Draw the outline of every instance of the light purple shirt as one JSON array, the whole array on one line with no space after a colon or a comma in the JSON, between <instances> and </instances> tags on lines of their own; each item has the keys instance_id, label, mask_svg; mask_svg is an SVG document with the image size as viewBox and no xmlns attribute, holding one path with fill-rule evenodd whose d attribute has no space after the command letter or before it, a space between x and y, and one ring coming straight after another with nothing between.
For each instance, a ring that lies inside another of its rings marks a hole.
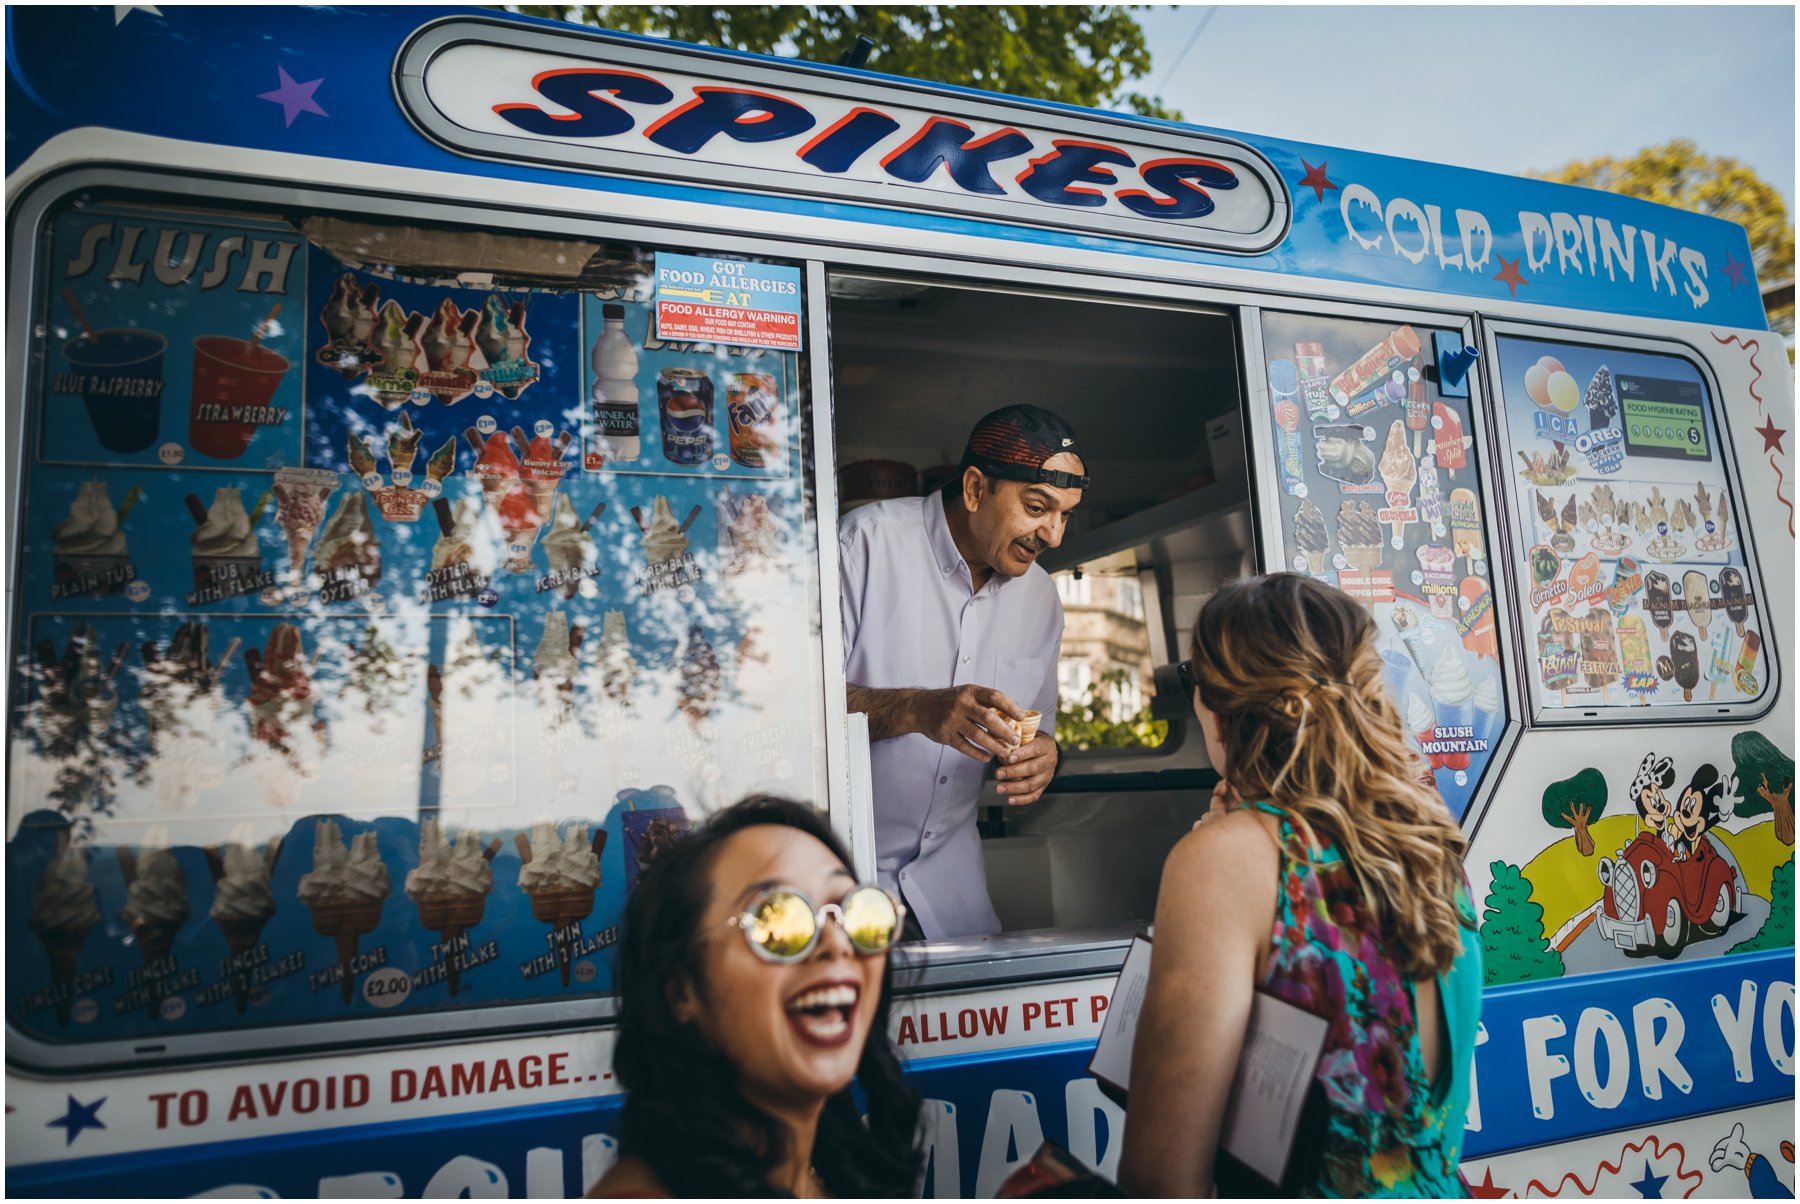
<instances>
[{"instance_id":1,"label":"light purple shirt","mask_svg":"<svg viewBox=\"0 0 1800 1204\"><path fill-rule=\"evenodd\" d=\"M1053 726L1063 617L1060 599L1048 574L1035 564L1018 579L994 573L981 590L971 593L972 577L950 534L940 494L872 503L842 517L838 526L841 594L848 683L871 688L944 688L973 684L998 688L1022 708L1039 710ZM878 874L883 885L900 891L930 939L999 932L1000 924L988 894L975 810L987 766L919 733L873 742L871 751Z\"/></svg>"}]
</instances>

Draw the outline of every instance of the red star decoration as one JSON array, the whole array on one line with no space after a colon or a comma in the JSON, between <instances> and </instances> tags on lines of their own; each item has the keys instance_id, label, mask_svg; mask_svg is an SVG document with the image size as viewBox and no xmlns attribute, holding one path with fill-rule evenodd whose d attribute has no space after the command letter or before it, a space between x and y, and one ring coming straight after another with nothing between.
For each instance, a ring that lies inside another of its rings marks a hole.
<instances>
[{"instance_id":1,"label":"red star decoration","mask_svg":"<svg viewBox=\"0 0 1800 1204\"><path fill-rule=\"evenodd\" d=\"M1728 278L1734 291L1738 286L1747 284L1744 272L1747 264L1736 260L1734 256L1729 253L1722 270Z\"/></svg>"},{"instance_id":2,"label":"red star decoration","mask_svg":"<svg viewBox=\"0 0 1800 1204\"><path fill-rule=\"evenodd\" d=\"M1314 189L1320 203L1323 203L1323 192L1328 189L1339 189L1339 185L1329 180L1326 175L1326 164L1323 162L1316 167L1302 159L1303 165L1307 172L1298 187Z\"/></svg>"},{"instance_id":3,"label":"red star decoration","mask_svg":"<svg viewBox=\"0 0 1800 1204\"><path fill-rule=\"evenodd\" d=\"M1784 429L1775 427L1771 416L1765 420L1764 427L1754 428L1763 439L1764 445L1763 452L1773 451L1780 454L1785 454L1782 445L1782 439L1788 432Z\"/></svg>"},{"instance_id":4,"label":"red star decoration","mask_svg":"<svg viewBox=\"0 0 1800 1204\"><path fill-rule=\"evenodd\" d=\"M1481 1184L1470 1184L1470 1190L1473 1198L1506 1198L1512 1194L1509 1188L1495 1186L1492 1179L1492 1166L1485 1168L1484 1179Z\"/></svg>"},{"instance_id":5,"label":"red star decoration","mask_svg":"<svg viewBox=\"0 0 1800 1204\"><path fill-rule=\"evenodd\" d=\"M1518 257L1509 261L1503 257L1498 257L1503 269L1493 278L1506 284L1509 289L1509 295L1516 298L1516 290L1518 286L1530 284L1519 272L1519 267L1522 257Z\"/></svg>"}]
</instances>

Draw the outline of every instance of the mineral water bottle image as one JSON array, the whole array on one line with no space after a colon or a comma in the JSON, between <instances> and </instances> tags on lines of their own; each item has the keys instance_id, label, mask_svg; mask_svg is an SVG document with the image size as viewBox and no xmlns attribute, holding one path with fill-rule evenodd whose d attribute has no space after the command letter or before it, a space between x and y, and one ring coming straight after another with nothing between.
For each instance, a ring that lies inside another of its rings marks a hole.
<instances>
[{"instance_id":1,"label":"mineral water bottle image","mask_svg":"<svg viewBox=\"0 0 1800 1204\"><path fill-rule=\"evenodd\" d=\"M637 460L640 455L639 393L637 383L638 355L624 329L624 306L616 302L603 305L604 331L591 348L590 361L595 378L591 391L596 448L608 462Z\"/></svg>"}]
</instances>

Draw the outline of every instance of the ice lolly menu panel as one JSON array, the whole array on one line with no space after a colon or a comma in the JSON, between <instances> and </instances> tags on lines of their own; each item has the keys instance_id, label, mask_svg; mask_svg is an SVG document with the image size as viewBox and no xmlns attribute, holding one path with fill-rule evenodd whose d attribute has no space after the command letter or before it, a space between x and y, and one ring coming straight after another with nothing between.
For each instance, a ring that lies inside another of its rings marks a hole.
<instances>
[{"instance_id":1,"label":"ice lolly menu panel","mask_svg":"<svg viewBox=\"0 0 1800 1204\"><path fill-rule=\"evenodd\" d=\"M27 933L8 944L8 1016L17 1029L53 1043L225 1030L409 1010L443 1010L611 991L611 954L628 889L669 843L712 810L756 789L821 800L822 717L799 414L801 357L790 351L655 339L653 249L531 239L515 263L493 252L504 241L445 229L375 229L365 257L270 218L83 202L50 219L36 301L9 722L7 894ZM455 262L462 245L479 246L480 264Z\"/></svg>"},{"instance_id":2,"label":"ice lolly menu panel","mask_svg":"<svg viewBox=\"0 0 1800 1204\"><path fill-rule=\"evenodd\" d=\"M1593 718L1641 719L1645 707L1715 713L1720 705L1756 701L1770 679L1764 619L1749 568L1706 385L1693 363L1675 355L1502 336L1497 340L1505 421L1514 456L1509 466L1521 544L1520 595L1528 601L1532 690L1539 709Z\"/></svg>"},{"instance_id":3,"label":"ice lolly menu panel","mask_svg":"<svg viewBox=\"0 0 1800 1204\"><path fill-rule=\"evenodd\" d=\"M1465 812L1504 728L1508 710L1499 646L1499 618L1484 534L1484 499L1466 388L1442 388L1434 346L1447 332L1414 325L1265 312L1262 320L1283 540L1282 567L1316 576L1361 600L1375 617L1388 688L1453 814Z\"/></svg>"}]
</instances>

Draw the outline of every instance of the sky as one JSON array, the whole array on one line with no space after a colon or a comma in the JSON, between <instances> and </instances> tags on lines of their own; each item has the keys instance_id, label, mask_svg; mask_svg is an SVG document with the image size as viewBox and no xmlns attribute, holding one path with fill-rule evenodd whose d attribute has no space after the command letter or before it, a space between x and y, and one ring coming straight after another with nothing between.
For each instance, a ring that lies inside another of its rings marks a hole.
<instances>
[{"instance_id":1,"label":"sky","mask_svg":"<svg viewBox=\"0 0 1800 1204\"><path fill-rule=\"evenodd\" d=\"M1791 7L1703 6L1640 7L1276 7L1220 5L1183 58L1182 53L1210 6L1160 6L1136 13L1153 52L1149 75L1126 88L1162 97L1194 124L1514 174L1608 154L1620 157L1675 137L1691 137L1705 154L1738 158L1780 190L1792 211L1795 185L1795 10Z\"/></svg>"}]
</instances>

